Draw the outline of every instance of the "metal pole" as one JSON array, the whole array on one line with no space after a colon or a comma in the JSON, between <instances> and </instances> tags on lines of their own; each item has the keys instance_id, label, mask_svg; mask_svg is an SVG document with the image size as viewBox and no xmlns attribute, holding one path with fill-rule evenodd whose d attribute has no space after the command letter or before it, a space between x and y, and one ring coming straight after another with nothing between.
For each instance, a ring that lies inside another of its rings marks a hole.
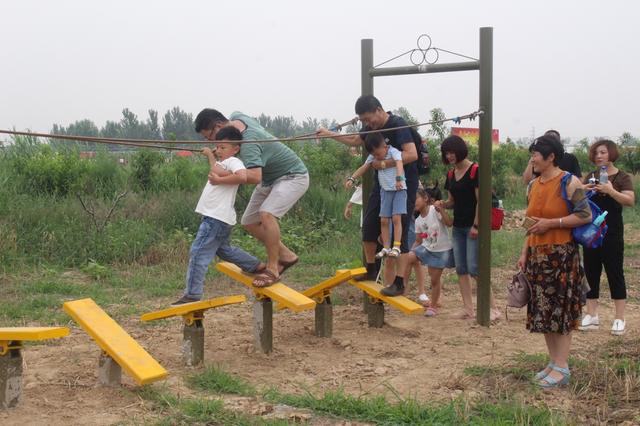
<instances>
[{"instance_id":1,"label":"metal pole","mask_svg":"<svg viewBox=\"0 0 640 426\"><path fill-rule=\"evenodd\" d=\"M492 91L493 69L493 27L482 27L480 31L480 57L479 80L479 107L484 113L480 116L479 131L479 198L478 202L479 214L479 269L477 297L477 323L484 326L490 326L491 269L491 207L492 181L491 177L492 161Z\"/></svg>"},{"instance_id":2,"label":"metal pole","mask_svg":"<svg viewBox=\"0 0 640 426\"><path fill-rule=\"evenodd\" d=\"M370 75L374 77L385 76L391 76L413 74L450 72L463 71L469 71L478 70L480 65L479 61L439 64L428 64L396 67L376 68L371 70Z\"/></svg>"}]
</instances>

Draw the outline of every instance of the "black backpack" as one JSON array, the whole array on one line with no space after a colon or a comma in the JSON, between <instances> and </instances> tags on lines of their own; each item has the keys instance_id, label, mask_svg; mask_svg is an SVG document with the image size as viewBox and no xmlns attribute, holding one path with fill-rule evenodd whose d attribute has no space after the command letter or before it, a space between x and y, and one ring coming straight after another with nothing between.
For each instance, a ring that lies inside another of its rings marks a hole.
<instances>
[{"instance_id":1,"label":"black backpack","mask_svg":"<svg viewBox=\"0 0 640 426\"><path fill-rule=\"evenodd\" d=\"M416 147L416 151L418 156L418 160L416 162L418 173L419 175L423 175L427 174L430 170L430 160L428 151L428 147L426 143L422 138L414 126L409 128Z\"/></svg>"}]
</instances>

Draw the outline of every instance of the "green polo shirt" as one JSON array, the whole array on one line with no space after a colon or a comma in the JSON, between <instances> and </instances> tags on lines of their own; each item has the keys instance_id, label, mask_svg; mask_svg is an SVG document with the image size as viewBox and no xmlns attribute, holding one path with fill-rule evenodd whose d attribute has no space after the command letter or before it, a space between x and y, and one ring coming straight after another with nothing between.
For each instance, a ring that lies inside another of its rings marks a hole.
<instances>
[{"instance_id":1,"label":"green polo shirt","mask_svg":"<svg viewBox=\"0 0 640 426\"><path fill-rule=\"evenodd\" d=\"M247 169L262 167L262 186L270 186L274 181L283 176L293 174L307 174L307 168L299 157L288 147L280 142L270 142L266 143L252 143L242 144L238 157L242 160ZM241 121L247 126L243 133L243 140L276 139L262 127L257 120L240 112L233 112L229 117L230 120L237 120Z\"/></svg>"}]
</instances>

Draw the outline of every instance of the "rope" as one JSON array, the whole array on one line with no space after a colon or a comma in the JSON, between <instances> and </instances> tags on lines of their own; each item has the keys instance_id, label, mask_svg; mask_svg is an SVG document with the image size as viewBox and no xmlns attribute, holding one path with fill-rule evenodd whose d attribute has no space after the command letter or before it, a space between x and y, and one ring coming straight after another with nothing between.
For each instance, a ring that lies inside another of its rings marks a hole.
<instances>
[{"instance_id":1,"label":"rope","mask_svg":"<svg viewBox=\"0 0 640 426\"><path fill-rule=\"evenodd\" d=\"M212 143L209 141L191 141L187 140L163 141L143 139L110 138L67 135L62 135L43 133L13 131L0 129L0 134L26 136L65 140L82 141L101 143L116 144L172 150L185 150L199 153L202 149L193 149L156 145L159 143L182 144L195 144ZM410 128L416 128L429 125L450 122L458 124L463 120L473 120L484 113L481 109L469 114L421 123L376 130L372 130L341 134L337 134L329 137L335 137L360 136L383 131L392 131ZM240 144L252 143L292 142L319 139L317 132L294 137L253 140L233 141ZM353 119L343 124L352 124L356 121ZM335 127L342 127L342 124Z\"/></svg>"}]
</instances>

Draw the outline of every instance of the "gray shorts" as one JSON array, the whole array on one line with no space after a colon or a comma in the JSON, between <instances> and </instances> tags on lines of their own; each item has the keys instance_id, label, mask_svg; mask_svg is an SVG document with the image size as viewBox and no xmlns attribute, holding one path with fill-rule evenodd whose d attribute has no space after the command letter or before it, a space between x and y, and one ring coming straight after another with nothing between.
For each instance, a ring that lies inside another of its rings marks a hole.
<instances>
[{"instance_id":1,"label":"gray shorts","mask_svg":"<svg viewBox=\"0 0 640 426\"><path fill-rule=\"evenodd\" d=\"M284 216L306 192L309 186L309 174L293 174L291 175L286 175L278 179L271 186L265 186L258 184L254 190L241 220L241 225L260 223L260 212L267 212L278 218Z\"/></svg>"}]
</instances>

